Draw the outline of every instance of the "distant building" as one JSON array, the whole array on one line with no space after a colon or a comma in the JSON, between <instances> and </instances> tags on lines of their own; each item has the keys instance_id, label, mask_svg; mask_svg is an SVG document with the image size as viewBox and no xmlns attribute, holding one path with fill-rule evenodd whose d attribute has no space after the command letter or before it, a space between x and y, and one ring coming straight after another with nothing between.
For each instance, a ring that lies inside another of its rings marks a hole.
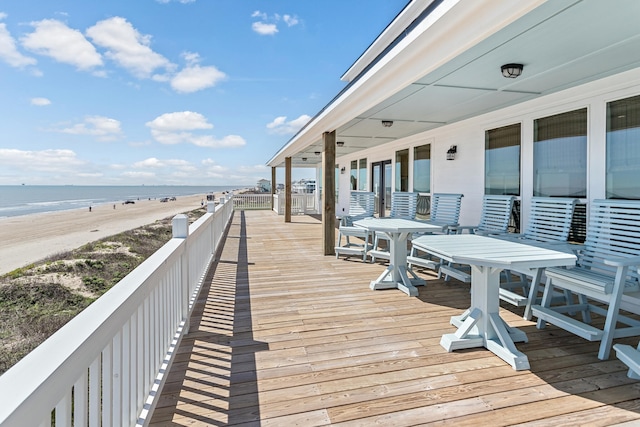
<instances>
[{"instance_id":1,"label":"distant building","mask_svg":"<svg viewBox=\"0 0 640 427\"><path fill-rule=\"evenodd\" d=\"M313 193L316 188L316 181L314 180L301 179L300 181L292 183L292 193Z\"/></svg>"},{"instance_id":2,"label":"distant building","mask_svg":"<svg viewBox=\"0 0 640 427\"><path fill-rule=\"evenodd\" d=\"M256 191L261 192L270 192L271 190L271 180L262 179L257 182L256 187Z\"/></svg>"}]
</instances>

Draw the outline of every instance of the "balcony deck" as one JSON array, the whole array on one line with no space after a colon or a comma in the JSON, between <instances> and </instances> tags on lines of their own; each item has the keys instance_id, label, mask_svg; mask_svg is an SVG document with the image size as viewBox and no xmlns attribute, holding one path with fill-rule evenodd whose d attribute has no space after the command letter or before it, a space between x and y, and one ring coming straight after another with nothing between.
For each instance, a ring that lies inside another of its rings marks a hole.
<instances>
[{"instance_id":1,"label":"balcony deck","mask_svg":"<svg viewBox=\"0 0 640 427\"><path fill-rule=\"evenodd\" d=\"M289 225L271 211L236 211L221 255L213 265L192 318L190 333L183 339L150 424L155 425L244 425L248 426L383 425L399 426L448 424L463 425L608 425L640 421L640 382L626 378L627 368L614 357L604 362L597 359L598 343L591 343L551 326L540 332L533 322L523 321L521 309L503 305L500 316L527 333L530 342L516 344L529 358L532 370L516 371L486 349L469 349L448 353L438 344L442 335L454 331L448 320L469 306L469 287L456 281L445 283L426 273L421 273L429 282L414 299L397 290L371 291L367 284L382 271L383 265L363 263L354 257L348 260L321 255L321 224L310 216L295 216ZM637 343L637 337L615 342Z\"/></svg>"}]
</instances>

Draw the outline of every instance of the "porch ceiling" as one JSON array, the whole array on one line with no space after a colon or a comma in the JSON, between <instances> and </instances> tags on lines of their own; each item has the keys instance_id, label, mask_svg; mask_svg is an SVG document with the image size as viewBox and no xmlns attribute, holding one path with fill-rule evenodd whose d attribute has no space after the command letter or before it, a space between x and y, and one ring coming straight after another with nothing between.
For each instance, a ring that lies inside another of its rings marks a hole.
<instances>
[{"instance_id":1,"label":"porch ceiling","mask_svg":"<svg viewBox=\"0 0 640 427\"><path fill-rule=\"evenodd\" d=\"M640 2L633 0L619 0L614 3L592 0L557 0L543 4L449 60L365 111L351 110L337 118L336 138L346 144L337 148L336 156L340 157L360 150L370 148L432 129L634 68L640 67ZM322 151L322 141L319 137L307 136L302 132L295 137L268 163L272 166L283 166L285 157L291 156L293 167L316 166L323 156L313 154ZM515 79L507 79L501 75L500 66L506 63L524 63L523 75ZM382 119L393 120L393 127L385 128L381 123Z\"/></svg>"}]
</instances>

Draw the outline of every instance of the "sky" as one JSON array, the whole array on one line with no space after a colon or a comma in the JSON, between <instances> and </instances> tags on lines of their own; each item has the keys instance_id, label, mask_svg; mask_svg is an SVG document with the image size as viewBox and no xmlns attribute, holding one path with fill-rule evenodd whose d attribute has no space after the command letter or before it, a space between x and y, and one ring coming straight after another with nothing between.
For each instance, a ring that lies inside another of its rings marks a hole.
<instances>
[{"instance_id":1,"label":"sky","mask_svg":"<svg viewBox=\"0 0 640 427\"><path fill-rule=\"evenodd\" d=\"M253 185L260 179L271 179L271 170L265 163L347 84L339 79L409 1L406 0L0 0L0 185ZM314 169L294 170L293 179L314 178ZM278 169L278 183L285 171Z\"/></svg>"}]
</instances>

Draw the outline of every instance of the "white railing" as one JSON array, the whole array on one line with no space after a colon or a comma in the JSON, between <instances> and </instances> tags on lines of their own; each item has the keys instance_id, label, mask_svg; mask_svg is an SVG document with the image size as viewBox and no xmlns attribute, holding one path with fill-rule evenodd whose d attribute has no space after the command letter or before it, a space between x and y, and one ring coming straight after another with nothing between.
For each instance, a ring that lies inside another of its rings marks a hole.
<instances>
[{"instance_id":1,"label":"white railing","mask_svg":"<svg viewBox=\"0 0 640 427\"><path fill-rule=\"evenodd\" d=\"M245 194L239 194L234 196L234 209L239 210L271 210L271 193L259 194Z\"/></svg>"},{"instance_id":2,"label":"white railing","mask_svg":"<svg viewBox=\"0 0 640 427\"><path fill-rule=\"evenodd\" d=\"M291 195L292 210L291 214L320 214L318 206L319 204L316 193L297 193ZM274 194L274 210L280 215L284 215L285 207L285 198L284 194Z\"/></svg>"},{"instance_id":3,"label":"white railing","mask_svg":"<svg viewBox=\"0 0 640 427\"><path fill-rule=\"evenodd\" d=\"M178 215L173 220L173 238L116 285L0 377L0 426L128 426L148 423L147 416L155 406L154 398L164 383L164 374L172 361L173 350L187 331L189 316L211 262L233 213L233 203L222 200L219 206L210 203L206 214L189 227L186 215Z\"/></svg>"}]
</instances>

